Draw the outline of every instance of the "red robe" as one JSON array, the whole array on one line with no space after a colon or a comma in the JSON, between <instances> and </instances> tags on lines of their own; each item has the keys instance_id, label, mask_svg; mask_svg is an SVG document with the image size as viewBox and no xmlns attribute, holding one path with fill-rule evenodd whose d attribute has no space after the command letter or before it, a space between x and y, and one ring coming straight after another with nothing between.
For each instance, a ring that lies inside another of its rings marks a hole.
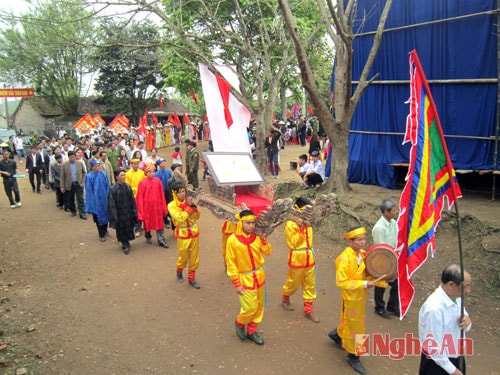
<instances>
[{"instance_id":1,"label":"red robe","mask_svg":"<svg viewBox=\"0 0 500 375\"><path fill-rule=\"evenodd\" d=\"M153 230L160 230L164 229L164 216L168 214L165 197L161 180L156 177L151 178L147 177L140 182L137 190L136 201L138 216L138 220L144 223L144 228L146 232Z\"/></svg>"}]
</instances>

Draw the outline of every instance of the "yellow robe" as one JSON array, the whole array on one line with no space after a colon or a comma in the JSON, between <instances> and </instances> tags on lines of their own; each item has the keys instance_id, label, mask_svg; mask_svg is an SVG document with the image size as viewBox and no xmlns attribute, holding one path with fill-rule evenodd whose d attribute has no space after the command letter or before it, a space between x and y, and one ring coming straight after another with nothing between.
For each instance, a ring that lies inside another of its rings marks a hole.
<instances>
[{"instance_id":1,"label":"yellow robe","mask_svg":"<svg viewBox=\"0 0 500 375\"><path fill-rule=\"evenodd\" d=\"M146 177L143 170L139 169L135 172L132 167L131 170L130 168L126 173L126 183L130 185L135 199L135 196L136 198L139 183Z\"/></svg>"},{"instance_id":2,"label":"yellow robe","mask_svg":"<svg viewBox=\"0 0 500 375\"><path fill-rule=\"evenodd\" d=\"M168 204L168 211L176 228L173 236L177 239L178 257L176 264L178 269L184 269L188 265L189 271L193 272L199 267L199 231L197 226L195 223L200 217L200 209L188 207L185 202L177 203L175 199Z\"/></svg>"},{"instance_id":3,"label":"yellow robe","mask_svg":"<svg viewBox=\"0 0 500 375\"><path fill-rule=\"evenodd\" d=\"M235 286L242 286L245 290L244 294L239 296L240 308L240 312L237 317L237 322L246 325L250 323L258 324L262 321L264 313L265 301L265 284L264 255L269 256L272 251L271 245L267 242L254 234L237 236L233 234L227 239L226 254L227 273Z\"/></svg>"},{"instance_id":4,"label":"yellow robe","mask_svg":"<svg viewBox=\"0 0 500 375\"><path fill-rule=\"evenodd\" d=\"M337 331L338 335L342 338L343 347L348 353L355 354L355 334L364 334L365 330L365 307L367 296L367 290L364 286L366 280L374 280L366 274L364 261L365 255L365 250L359 250L362 260L358 267L358 258L355 250L348 245L335 261L336 270L336 284L341 290L342 303L340 315L340 322ZM376 284L385 288L386 282L381 282Z\"/></svg>"},{"instance_id":5,"label":"yellow robe","mask_svg":"<svg viewBox=\"0 0 500 375\"><path fill-rule=\"evenodd\" d=\"M311 226L300 226L295 222L290 220L285 223L284 232L287 245L290 250L288 257L288 264L289 268L286 281L282 289L283 296L292 296L302 285L303 298L304 302L311 302L316 299L315 278L315 256L313 248L313 231Z\"/></svg>"}]
</instances>

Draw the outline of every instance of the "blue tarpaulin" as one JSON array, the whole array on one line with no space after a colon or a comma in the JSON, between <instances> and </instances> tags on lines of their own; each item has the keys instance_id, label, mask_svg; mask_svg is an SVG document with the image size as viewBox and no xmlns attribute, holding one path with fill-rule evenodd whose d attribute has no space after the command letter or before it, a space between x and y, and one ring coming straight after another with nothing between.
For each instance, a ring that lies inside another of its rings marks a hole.
<instances>
[{"instance_id":1,"label":"blue tarpaulin","mask_svg":"<svg viewBox=\"0 0 500 375\"><path fill-rule=\"evenodd\" d=\"M497 53L497 14L477 14L496 9L496 0L406 0L394 1L387 20L381 45L368 78L379 72L378 81L408 81L401 83L383 83L370 85L363 94L354 115L350 130L348 178L349 182L378 185L389 188L395 188L398 181L393 164L409 163L409 144L402 145L409 107L405 102L409 99L409 51L416 49L427 77L439 114L452 162L456 170L493 170L495 128L497 100L497 82L481 83L433 83L434 80L464 80L485 79L496 80L498 76ZM358 23L353 29L359 33L354 42L353 81L359 78L372 45L374 35L369 31L375 31L386 0L358 0ZM414 25L404 29L392 30L406 25ZM452 19L461 16L469 16L458 19ZM440 20L435 23L418 25ZM361 19L365 15L362 26Z\"/></svg>"}]
</instances>

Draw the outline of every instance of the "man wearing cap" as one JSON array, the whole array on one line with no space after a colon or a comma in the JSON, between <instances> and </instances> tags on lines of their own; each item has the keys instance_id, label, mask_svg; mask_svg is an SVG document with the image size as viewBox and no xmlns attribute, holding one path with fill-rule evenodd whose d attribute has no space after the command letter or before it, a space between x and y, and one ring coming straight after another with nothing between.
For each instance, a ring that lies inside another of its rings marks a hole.
<instances>
[{"instance_id":1,"label":"man wearing cap","mask_svg":"<svg viewBox=\"0 0 500 375\"><path fill-rule=\"evenodd\" d=\"M110 187L108 179L105 173L100 168L101 161L97 160L93 160L90 162L91 172L86 175L85 182L86 199L85 202L85 212L92 214L93 220L96 224L100 241L104 243L109 221L107 207L109 188Z\"/></svg>"},{"instance_id":2,"label":"man wearing cap","mask_svg":"<svg viewBox=\"0 0 500 375\"><path fill-rule=\"evenodd\" d=\"M190 141L187 145L188 150L187 155L186 172L188 179L189 183L193 185L193 189L196 190L199 188L199 181L198 176L199 166L200 160L198 151L196 147L197 143L194 141Z\"/></svg>"},{"instance_id":3,"label":"man wearing cap","mask_svg":"<svg viewBox=\"0 0 500 375\"><path fill-rule=\"evenodd\" d=\"M116 146L117 142L116 138L112 138L114 139L112 141L108 143L107 154L107 158L108 160L111 164L113 172L117 170L118 168L118 163L117 161L120 153ZM113 181L114 179L114 172L113 174Z\"/></svg>"},{"instance_id":4,"label":"man wearing cap","mask_svg":"<svg viewBox=\"0 0 500 375\"><path fill-rule=\"evenodd\" d=\"M86 172L82 163L76 160L76 155L74 151L68 151L68 160L62 164L61 173L61 192L65 193L66 202L66 206L71 212L71 216L76 216L75 195L77 200L79 213L81 219L86 220L86 217L84 207L84 198L83 191Z\"/></svg>"},{"instance_id":5,"label":"man wearing cap","mask_svg":"<svg viewBox=\"0 0 500 375\"><path fill-rule=\"evenodd\" d=\"M313 187L317 189L320 188L325 178L325 167L319 159L319 151L312 151L311 156L311 162L303 178L306 188Z\"/></svg>"},{"instance_id":6,"label":"man wearing cap","mask_svg":"<svg viewBox=\"0 0 500 375\"><path fill-rule=\"evenodd\" d=\"M227 275L229 276L239 298L240 306L240 311L235 320L236 335L242 340L249 339L259 345L263 345L264 341L257 331L257 325L262 322L265 308L266 292L265 288L266 276L264 265L265 261L264 256L271 256L272 246L267 241L267 237L259 237L254 233L256 220L256 214L250 210L244 210L235 216L238 221L235 231L227 240L226 253Z\"/></svg>"},{"instance_id":7,"label":"man wearing cap","mask_svg":"<svg viewBox=\"0 0 500 375\"><path fill-rule=\"evenodd\" d=\"M367 231L365 227L354 227L344 234L348 246L344 250L335 260L336 272L336 284L341 290L342 303L339 326L328 334L338 347L344 348L347 352L347 362L355 371L361 374L365 374L366 372L360 361L359 357L356 353L355 340L355 335L365 333L365 307L367 296L367 290L375 285L372 278L367 275L364 262ZM385 280L376 284L379 286L386 286Z\"/></svg>"},{"instance_id":8,"label":"man wearing cap","mask_svg":"<svg viewBox=\"0 0 500 375\"><path fill-rule=\"evenodd\" d=\"M131 167L126 173L126 182L131 188L133 192L134 197L136 197L139 183L146 177L143 170L139 168L140 159L135 158L131 160ZM137 223L135 229L135 233L136 237L139 237L141 233L141 223Z\"/></svg>"},{"instance_id":9,"label":"man wearing cap","mask_svg":"<svg viewBox=\"0 0 500 375\"><path fill-rule=\"evenodd\" d=\"M160 179L155 176L155 167L154 163L146 163L145 170L147 177L139 182L136 198L136 202L139 222L143 222L144 226L146 241L148 244L152 244L152 238L151 231L155 230L157 234L157 240L160 247L169 248L164 236L164 218L168 213L166 203L164 190Z\"/></svg>"},{"instance_id":10,"label":"man wearing cap","mask_svg":"<svg viewBox=\"0 0 500 375\"><path fill-rule=\"evenodd\" d=\"M2 160L0 160L0 174L2 177L5 192L9 200L11 208L21 207L21 202L19 190L16 178L13 176L18 173L18 171L16 162L12 159L10 159L10 152L8 149L4 149L2 153ZM14 193L14 198L12 194L12 193Z\"/></svg>"},{"instance_id":11,"label":"man wearing cap","mask_svg":"<svg viewBox=\"0 0 500 375\"><path fill-rule=\"evenodd\" d=\"M122 245L122 250L126 255L129 254L130 248L130 241L135 239L134 229L138 221L137 210L134 196L131 187L126 182L126 174L124 170L119 169L115 172L116 182L111 188L108 197L108 204L109 226L116 230L116 238Z\"/></svg>"},{"instance_id":12,"label":"man wearing cap","mask_svg":"<svg viewBox=\"0 0 500 375\"><path fill-rule=\"evenodd\" d=\"M178 282L183 282L183 269L188 265L188 280L190 285L197 289L201 287L199 283L195 280L196 276L196 271L199 265L199 231L196 222L200 217L200 211L193 202L191 196L186 197L186 189L181 182L175 182L172 186L172 193L173 199L168 205L168 211L175 227L174 237L177 239L178 257L176 264L176 273Z\"/></svg>"},{"instance_id":13,"label":"man wearing cap","mask_svg":"<svg viewBox=\"0 0 500 375\"><path fill-rule=\"evenodd\" d=\"M288 260L288 271L285 283L282 288L282 301L281 305L285 310L290 311L294 310L290 302L290 297L302 286L303 309L305 317L315 323L319 323L319 318L313 310L313 303L316 298L316 271L315 252L313 246L313 229L310 225L307 220L292 214L286 222L284 229L285 239L289 249ZM303 211L306 207L311 206L311 202L306 198L300 197L295 200L295 210L299 211Z\"/></svg>"},{"instance_id":14,"label":"man wearing cap","mask_svg":"<svg viewBox=\"0 0 500 375\"><path fill-rule=\"evenodd\" d=\"M161 180L163 188L166 194L168 180L172 177L172 174L170 170L166 168L166 162L165 160L160 158L156 161L156 165L157 169L155 176Z\"/></svg>"}]
</instances>

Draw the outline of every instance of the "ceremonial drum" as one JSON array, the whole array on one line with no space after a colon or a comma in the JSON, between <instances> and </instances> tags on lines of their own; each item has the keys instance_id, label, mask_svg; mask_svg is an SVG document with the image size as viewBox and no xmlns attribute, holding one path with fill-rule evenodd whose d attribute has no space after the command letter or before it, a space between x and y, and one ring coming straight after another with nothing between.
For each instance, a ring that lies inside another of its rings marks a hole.
<instances>
[{"instance_id":1,"label":"ceremonial drum","mask_svg":"<svg viewBox=\"0 0 500 375\"><path fill-rule=\"evenodd\" d=\"M397 263L398 257L393 247L389 245L385 244L375 244L366 249L365 260L366 271L374 278L378 278L385 275L389 277L393 275L397 272Z\"/></svg>"}]
</instances>

